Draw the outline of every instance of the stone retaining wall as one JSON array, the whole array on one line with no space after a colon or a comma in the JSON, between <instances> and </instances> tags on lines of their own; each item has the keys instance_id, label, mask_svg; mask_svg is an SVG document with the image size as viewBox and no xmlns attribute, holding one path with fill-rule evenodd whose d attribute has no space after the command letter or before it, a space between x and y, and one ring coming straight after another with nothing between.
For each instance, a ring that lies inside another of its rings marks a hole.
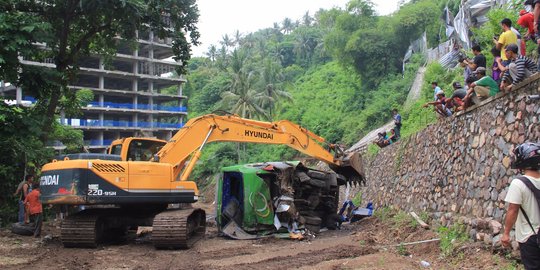
<instances>
[{"instance_id":1,"label":"stone retaining wall","mask_svg":"<svg viewBox=\"0 0 540 270\"><path fill-rule=\"evenodd\" d=\"M525 141L540 141L540 129L538 117L540 113L540 100L529 100L528 95L539 95L540 75L536 75L521 84L511 93L494 97L460 115L439 121L419 133L381 150L375 158L367 166L367 186L362 189L363 202L372 201L376 207L393 206L406 211L424 211L431 212L444 223L457 216L467 219L469 224L474 219L492 219L502 222L505 211L504 199L511 179L517 172L510 168L510 155L516 145Z\"/></svg>"}]
</instances>

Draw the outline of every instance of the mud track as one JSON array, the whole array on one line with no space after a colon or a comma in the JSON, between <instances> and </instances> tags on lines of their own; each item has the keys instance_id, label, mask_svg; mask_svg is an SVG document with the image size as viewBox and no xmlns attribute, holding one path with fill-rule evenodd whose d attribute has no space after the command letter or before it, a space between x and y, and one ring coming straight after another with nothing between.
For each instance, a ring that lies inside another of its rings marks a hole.
<instances>
[{"instance_id":1,"label":"mud track","mask_svg":"<svg viewBox=\"0 0 540 270\"><path fill-rule=\"evenodd\" d=\"M421 229L407 228L397 228L391 224L386 224L375 218L368 218L357 223L344 225L342 230L325 232L312 239L298 241L270 238L244 241L232 240L219 237L215 227L209 227L205 239L197 242L191 250L155 250L152 244L148 241L132 238L121 244L106 244L94 249L67 249L63 247L58 236L59 231L55 225L48 224L45 228L44 235L52 235L53 239L43 243L33 237L17 236L6 230L0 231L0 269L26 269L30 268L49 269L270 269L274 270L287 269L423 269L420 265L421 260L429 261L434 269L505 269L504 259L495 259L491 251L475 246L466 250L463 258L441 258L438 243L430 243L406 248L411 256L402 256L396 248L380 248L401 241L414 241L430 239L438 236L434 232Z\"/></svg>"}]
</instances>

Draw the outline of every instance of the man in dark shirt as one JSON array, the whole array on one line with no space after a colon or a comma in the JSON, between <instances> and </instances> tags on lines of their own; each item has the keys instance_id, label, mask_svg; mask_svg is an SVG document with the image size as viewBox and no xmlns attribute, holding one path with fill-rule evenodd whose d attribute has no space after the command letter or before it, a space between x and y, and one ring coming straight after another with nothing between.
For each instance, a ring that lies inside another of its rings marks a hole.
<instances>
[{"instance_id":1,"label":"man in dark shirt","mask_svg":"<svg viewBox=\"0 0 540 270\"><path fill-rule=\"evenodd\" d=\"M447 100L448 106L449 108L453 108L455 113L456 112L462 110L463 110L464 100L465 96L467 95L467 91L463 88L460 82L454 82L452 85L454 90L452 96Z\"/></svg>"},{"instance_id":2,"label":"man in dark shirt","mask_svg":"<svg viewBox=\"0 0 540 270\"><path fill-rule=\"evenodd\" d=\"M453 94L451 98L457 97L461 99L463 99L466 95L467 91L462 87L461 83L456 81L456 82L453 83L453 90L454 88Z\"/></svg>"},{"instance_id":3,"label":"man in dark shirt","mask_svg":"<svg viewBox=\"0 0 540 270\"><path fill-rule=\"evenodd\" d=\"M477 67L482 67L486 68L486 58L481 52L481 47L478 45L476 45L472 47L472 51L475 56L472 61L468 59L464 59L465 64L467 64L472 71L476 71Z\"/></svg>"},{"instance_id":4,"label":"man in dark shirt","mask_svg":"<svg viewBox=\"0 0 540 270\"><path fill-rule=\"evenodd\" d=\"M394 130L396 138L399 139L400 137L400 130L402 125L401 116L398 112L397 108L392 110L394 122L395 126L393 130Z\"/></svg>"}]
</instances>

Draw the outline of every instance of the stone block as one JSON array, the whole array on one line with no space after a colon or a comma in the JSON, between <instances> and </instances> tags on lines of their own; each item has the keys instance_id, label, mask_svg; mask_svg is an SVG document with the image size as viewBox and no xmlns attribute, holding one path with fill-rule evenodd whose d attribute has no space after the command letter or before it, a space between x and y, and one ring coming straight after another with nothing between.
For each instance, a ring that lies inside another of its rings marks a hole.
<instances>
[{"instance_id":1,"label":"stone block","mask_svg":"<svg viewBox=\"0 0 540 270\"><path fill-rule=\"evenodd\" d=\"M522 111L518 111L518 113L516 115L516 120L518 120L518 121L522 119Z\"/></svg>"},{"instance_id":2,"label":"stone block","mask_svg":"<svg viewBox=\"0 0 540 270\"><path fill-rule=\"evenodd\" d=\"M511 124L515 122L515 118L514 113L513 111L509 111L509 113L508 111L505 117L505 120L507 124Z\"/></svg>"},{"instance_id":3,"label":"stone block","mask_svg":"<svg viewBox=\"0 0 540 270\"><path fill-rule=\"evenodd\" d=\"M471 229L469 232L469 237L474 240L477 240L477 230L475 229Z\"/></svg>"},{"instance_id":4,"label":"stone block","mask_svg":"<svg viewBox=\"0 0 540 270\"><path fill-rule=\"evenodd\" d=\"M486 234L487 233L477 232L476 235L476 240L479 241L484 241Z\"/></svg>"},{"instance_id":5,"label":"stone block","mask_svg":"<svg viewBox=\"0 0 540 270\"><path fill-rule=\"evenodd\" d=\"M491 233L493 236L497 235L501 232L502 228L502 224L499 222L495 220L490 220L489 223L489 229Z\"/></svg>"},{"instance_id":6,"label":"stone block","mask_svg":"<svg viewBox=\"0 0 540 270\"><path fill-rule=\"evenodd\" d=\"M492 246L495 247L500 247L501 245L501 241L500 241L502 236L501 235L497 235L493 237L492 242Z\"/></svg>"},{"instance_id":7,"label":"stone block","mask_svg":"<svg viewBox=\"0 0 540 270\"><path fill-rule=\"evenodd\" d=\"M485 244L488 245L492 245L493 241L493 237L489 234L485 234L483 239Z\"/></svg>"}]
</instances>

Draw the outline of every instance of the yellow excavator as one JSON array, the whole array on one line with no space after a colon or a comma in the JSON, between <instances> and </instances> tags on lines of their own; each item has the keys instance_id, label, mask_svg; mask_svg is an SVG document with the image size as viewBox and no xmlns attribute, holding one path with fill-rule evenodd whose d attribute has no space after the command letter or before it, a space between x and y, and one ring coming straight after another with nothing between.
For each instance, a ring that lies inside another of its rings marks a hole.
<instances>
[{"instance_id":1,"label":"yellow excavator","mask_svg":"<svg viewBox=\"0 0 540 270\"><path fill-rule=\"evenodd\" d=\"M114 141L109 149L108 154L72 154L44 165L40 176L41 198L44 204L77 206L80 211L67 217L61 225L61 239L65 247L96 247L102 239L123 236L129 227L144 226L152 226L152 242L156 248L188 248L205 233L206 217L204 210L191 207L191 203L198 201L199 192L196 183L188 179L198 160L205 145L211 142L236 142L286 145L328 164L336 172L352 182L359 182L364 180L360 154L354 153L345 154L337 145L326 143L324 139L302 127L289 121L266 122L244 119L234 115L219 115L211 114L192 119L168 141L146 138L128 138Z\"/></svg>"}]
</instances>

